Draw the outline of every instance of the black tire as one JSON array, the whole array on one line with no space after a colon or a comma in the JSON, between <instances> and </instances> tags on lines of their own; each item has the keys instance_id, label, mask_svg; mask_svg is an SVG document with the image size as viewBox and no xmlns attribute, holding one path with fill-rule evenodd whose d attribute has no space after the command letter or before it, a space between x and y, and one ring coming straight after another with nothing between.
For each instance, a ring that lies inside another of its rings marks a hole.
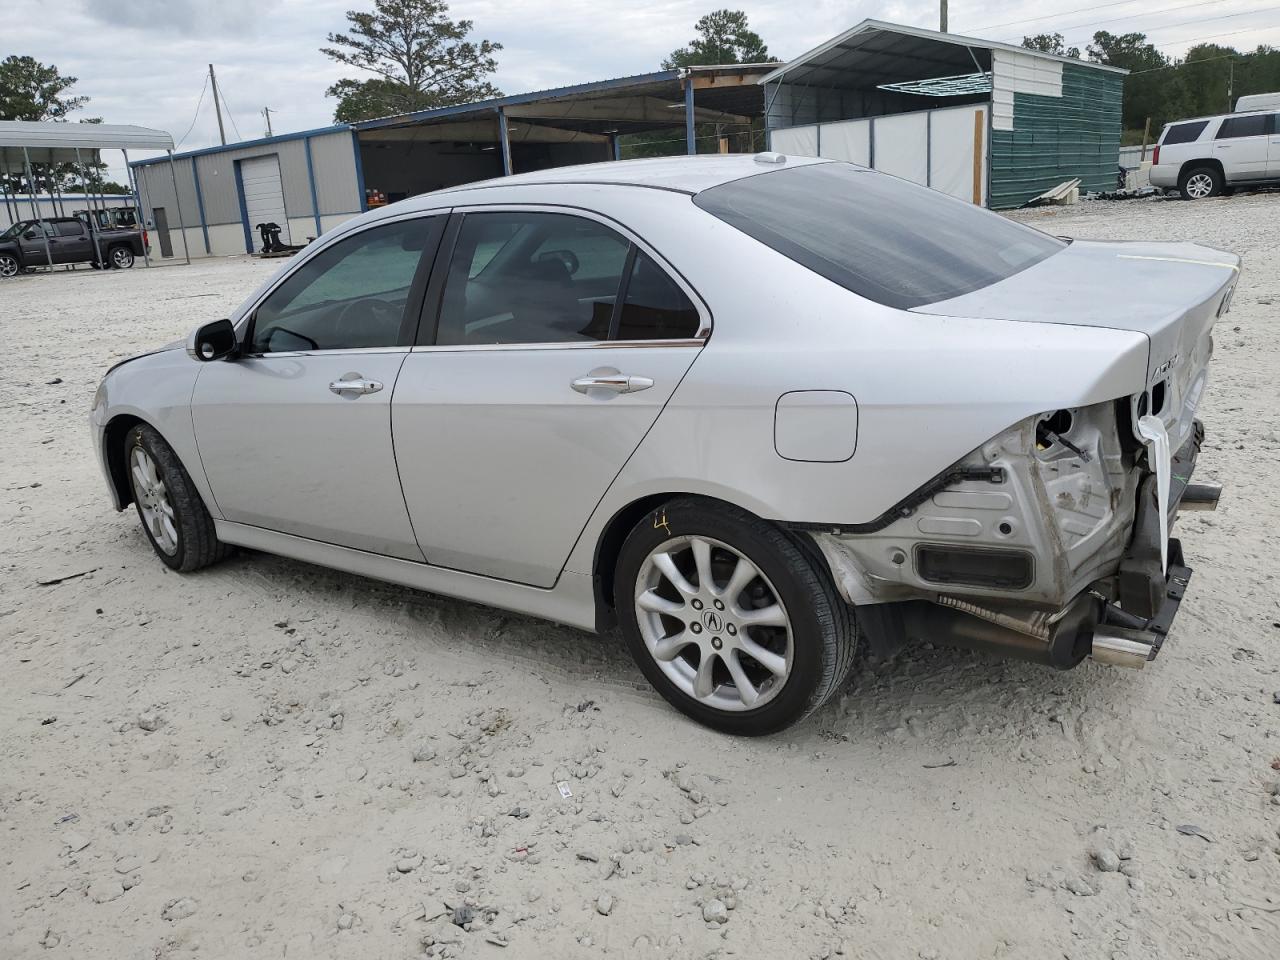
<instances>
[{"instance_id":1,"label":"black tire","mask_svg":"<svg viewBox=\"0 0 1280 960\"><path fill-rule=\"evenodd\" d=\"M8 253L0 253L0 279L7 279L17 275L23 271L19 260L15 255Z\"/></svg>"},{"instance_id":2,"label":"black tire","mask_svg":"<svg viewBox=\"0 0 1280 960\"><path fill-rule=\"evenodd\" d=\"M846 682L853 663L857 636L853 610L840 596L816 547L741 509L703 498L681 497L646 515L629 534L620 552L615 576L615 602L624 639L635 661L648 680L667 701L694 720L721 732L750 736L766 735L782 730L814 712ZM792 666L780 690L761 707L737 710L717 709L686 693L665 674L645 645L634 600L637 583L649 554L665 543L692 535L718 541L748 558L768 580L791 620Z\"/></svg>"},{"instance_id":3,"label":"black tire","mask_svg":"<svg viewBox=\"0 0 1280 960\"><path fill-rule=\"evenodd\" d=\"M1183 171L1179 181L1179 192L1184 200L1206 199L1218 196L1223 193L1224 183L1221 171L1212 166L1199 166Z\"/></svg>"},{"instance_id":4,"label":"black tire","mask_svg":"<svg viewBox=\"0 0 1280 960\"><path fill-rule=\"evenodd\" d=\"M111 268L122 269L126 269L130 268L134 265L135 257L132 249L125 245L118 245L109 249L108 254L108 260Z\"/></svg>"},{"instance_id":5,"label":"black tire","mask_svg":"<svg viewBox=\"0 0 1280 960\"><path fill-rule=\"evenodd\" d=\"M231 552L231 548L217 540L213 521L188 473L173 450L158 432L148 425L140 424L133 427L125 437L123 455L136 509L145 534L156 553L167 566L180 572L195 571L223 559ZM177 535L176 549L171 552L164 549L148 527L132 466L135 448L141 448L153 461L174 514L173 522Z\"/></svg>"}]
</instances>

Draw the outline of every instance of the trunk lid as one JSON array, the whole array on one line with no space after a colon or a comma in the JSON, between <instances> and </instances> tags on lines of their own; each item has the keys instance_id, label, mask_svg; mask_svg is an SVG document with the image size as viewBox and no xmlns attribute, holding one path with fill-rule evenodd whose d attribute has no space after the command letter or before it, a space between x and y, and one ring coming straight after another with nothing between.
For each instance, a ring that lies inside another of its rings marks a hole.
<instances>
[{"instance_id":1,"label":"trunk lid","mask_svg":"<svg viewBox=\"0 0 1280 960\"><path fill-rule=\"evenodd\" d=\"M1134 395L1149 394L1149 410L1134 409L1136 416L1152 411L1165 423L1173 449L1180 447L1192 430L1192 420L1207 378L1207 366L1212 350L1211 330L1216 318L1226 310L1238 276L1240 260L1236 255L1191 243L1146 243L1075 241L1059 253L1000 282L956 298L915 308L915 312L949 316L996 319L1118 329L1143 333L1149 340L1147 384L1134 384Z\"/></svg>"}]
</instances>

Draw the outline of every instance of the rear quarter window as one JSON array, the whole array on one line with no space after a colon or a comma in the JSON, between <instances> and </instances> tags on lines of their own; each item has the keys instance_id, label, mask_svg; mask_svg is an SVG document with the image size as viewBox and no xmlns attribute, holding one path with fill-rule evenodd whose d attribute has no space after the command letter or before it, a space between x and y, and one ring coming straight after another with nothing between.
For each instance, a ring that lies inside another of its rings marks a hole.
<instances>
[{"instance_id":1,"label":"rear quarter window","mask_svg":"<svg viewBox=\"0 0 1280 960\"><path fill-rule=\"evenodd\" d=\"M1066 242L969 203L901 179L843 162L827 162L768 172L714 186L694 196L694 204L814 272L867 299L898 309L908 309L956 297L1001 281L1064 249Z\"/></svg>"},{"instance_id":2,"label":"rear quarter window","mask_svg":"<svg viewBox=\"0 0 1280 960\"><path fill-rule=\"evenodd\" d=\"M1192 142L1198 139L1208 125L1209 120L1173 124L1168 127L1161 142L1162 145L1172 145Z\"/></svg>"},{"instance_id":3,"label":"rear quarter window","mask_svg":"<svg viewBox=\"0 0 1280 960\"><path fill-rule=\"evenodd\" d=\"M1216 136L1218 140L1246 137L1268 135L1271 125L1271 116L1267 114L1256 114L1234 117L1228 117L1223 120Z\"/></svg>"}]
</instances>

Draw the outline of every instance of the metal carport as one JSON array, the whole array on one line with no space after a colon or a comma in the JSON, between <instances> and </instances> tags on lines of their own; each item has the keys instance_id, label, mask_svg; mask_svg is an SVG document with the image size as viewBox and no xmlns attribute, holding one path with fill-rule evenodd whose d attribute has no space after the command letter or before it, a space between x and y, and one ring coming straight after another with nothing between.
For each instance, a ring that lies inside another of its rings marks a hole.
<instances>
[{"instance_id":1,"label":"metal carport","mask_svg":"<svg viewBox=\"0 0 1280 960\"><path fill-rule=\"evenodd\" d=\"M1104 190L1115 184L1120 134L1120 103L1125 70L1003 43L868 19L764 76L766 124L772 149L854 160L931 186L935 163L953 163L960 152L972 160L972 171L945 170L947 191L998 207L1016 206L1065 180L1080 176L1083 189Z\"/></svg>"},{"instance_id":2,"label":"metal carport","mask_svg":"<svg viewBox=\"0 0 1280 960\"><path fill-rule=\"evenodd\" d=\"M527 93L480 102L352 123L360 150L362 187L387 193L390 200L474 180L568 164L618 158L620 136L684 126L686 153L696 153L696 124L713 123L749 129L752 120L763 115L763 96L758 82L773 64L739 64L689 67ZM393 164L379 165L383 154L396 154L408 176L390 191L379 180L395 169ZM447 157L461 158L450 171Z\"/></svg>"},{"instance_id":3,"label":"metal carport","mask_svg":"<svg viewBox=\"0 0 1280 960\"><path fill-rule=\"evenodd\" d=\"M120 150L124 156L136 209L141 213L143 209L128 158L128 149L157 149L167 151L172 176L174 142L167 132L138 126L58 122L0 121L0 169L7 174L16 169L26 177L29 197L37 193L32 164L54 166L71 163L79 170L86 200L93 209L92 196L88 190L85 162L99 162L101 150ZM143 244L144 261L150 266L149 252ZM32 202L33 219L40 219L38 210ZM52 269L52 260L46 243L46 254ZM184 254L188 264L190 260L184 241ZM183 219L180 206L177 214Z\"/></svg>"}]
</instances>

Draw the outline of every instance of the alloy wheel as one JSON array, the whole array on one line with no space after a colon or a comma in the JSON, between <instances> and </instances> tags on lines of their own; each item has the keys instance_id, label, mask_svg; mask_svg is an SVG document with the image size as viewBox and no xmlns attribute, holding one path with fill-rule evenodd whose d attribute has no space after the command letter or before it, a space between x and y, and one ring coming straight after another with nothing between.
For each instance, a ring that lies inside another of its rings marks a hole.
<instances>
[{"instance_id":1,"label":"alloy wheel","mask_svg":"<svg viewBox=\"0 0 1280 960\"><path fill-rule=\"evenodd\" d=\"M128 250L119 246L111 253L112 261L115 267L124 269L132 266L134 259L133 254Z\"/></svg>"},{"instance_id":2,"label":"alloy wheel","mask_svg":"<svg viewBox=\"0 0 1280 960\"><path fill-rule=\"evenodd\" d=\"M1186 186L1187 192L1193 199L1199 199L1207 197L1213 192L1214 182L1212 177L1204 173L1197 173L1189 177Z\"/></svg>"},{"instance_id":3,"label":"alloy wheel","mask_svg":"<svg viewBox=\"0 0 1280 960\"><path fill-rule=\"evenodd\" d=\"M151 455L142 446L134 446L131 457L131 480L134 496L144 523L157 546L168 555L176 554L178 547L178 534L174 510L165 484Z\"/></svg>"},{"instance_id":4,"label":"alloy wheel","mask_svg":"<svg viewBox=\"0 0 1280 960\"><path fill-rule=\"evenodd\" d=\"M5 278L9 278L17 275L19 271L19 264L16 258L6 255L0 257L0 277Z\"/></svg>"},{"instance_id":5,"label":"alloy wheel","mask_svg":"<svg viewBox=\"0 0 1280 960\"><path fill-rule=\"evenodd\" d=\"M768 578L748 556L720 541L696 535L671 539L654 549L641 564L634 598L637 621L646 648L664 674L686 695L707 706L724 711L743 711L762 707L781 692L792 669L793 639L790 617Z\"/></svg>"}]
</instances>

